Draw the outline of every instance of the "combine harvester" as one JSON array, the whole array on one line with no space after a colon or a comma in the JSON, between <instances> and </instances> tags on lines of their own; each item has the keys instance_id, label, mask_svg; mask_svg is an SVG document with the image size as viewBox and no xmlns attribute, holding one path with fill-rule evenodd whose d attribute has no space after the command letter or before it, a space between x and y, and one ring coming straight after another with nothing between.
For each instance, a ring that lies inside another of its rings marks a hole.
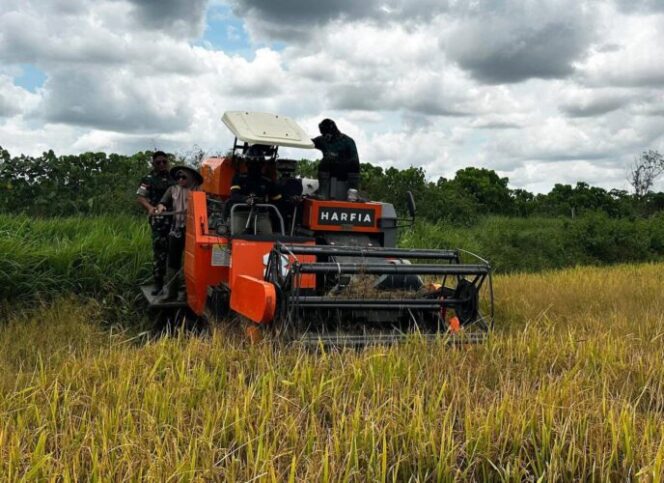
<instances>
[{"instance_id":1,"label":"combine harvester","mask_svg":"<svg viewBox=\"0 0 664 483\"><path fill-rule=\"evenodd\" d=\"M150 294L151 286L142 287L151 308L163 317L172 319L185 312L226 320L236 315L244 321L246 332L252 339L263 332L285 341L338 346L393 343L415 332L427 338L448 334L451 341L474 342L483 339L493 323L493 295L490 264L476 256L460 250L425 250L396 248L397 230L401 225L393 205L376 201L347 201L347 182L331 179L329 192L306 197L293 207L293 213L281 213L275 204L236 204L228 211L232 177L244 171L249 147L256 144L271 146L265 151L263 173L277 180L280 166L295 163L278 157L278 147L314 149L309 136L289 117L253 112L226 112L222 120L236 138L229 156L204 160L200 171L204 178L201 191L191 193L187 217L184 269L186 285L186 302L164 302ZM409 192L407 201L412 223L415 215L415 202ZM462 263L462 256L474 259L472 264Z\"/></svg>"}]
</instances>

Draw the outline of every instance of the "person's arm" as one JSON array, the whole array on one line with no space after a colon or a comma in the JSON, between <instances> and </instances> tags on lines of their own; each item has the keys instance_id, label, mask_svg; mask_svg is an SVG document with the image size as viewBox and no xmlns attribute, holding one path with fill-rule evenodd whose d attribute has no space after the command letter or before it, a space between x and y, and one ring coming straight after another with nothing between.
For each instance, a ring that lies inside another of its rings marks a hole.
<instances>
[{"instance_id":1,"label":"person's arm","mask_svg":"<svg viewBox=\"0 0 664 483\"><path fill-rule=\"evenodd\" d=\"M348 184L349 188L359 189L360 175L360 165L356 145L353 139L347 136L347 157L344 164L344 170L347 174Z\"/></svg>"},{"instance_id":2,"label":"person's arm","mask_svg":"<svg viewBox=\"0 0 664 483\"><path fill-rule=\"evenodd\" d=\"M349 167L351 172L359 172L360 168L359 156L357 150L356 145L353 139L349 137L348 139L349 143L348 142L349 158Z\"/></svg>"},{"instance_id":3,"label":"person's arm","mask_svg":"<svg viewBox=\"0 0 664 483\"><path fill-rule=\"evenodd\" d=\"M235 175L232 180L230 191L230 199L232 202L239 203L245 202L246 196L242 194L241 180L239 176Z\"/></svg>"},{"instance_id":4,"label":"person's arm","mask_svg":"<svg viewBox=\"0 0 664 483\"><path fill-rule=\"evenodd\" d=\"M314 144L315 148L320 150L322 151L324 147L324 137L322 136L318 136L316 137L311 139Z\"/></svg>"},{"instance_id":5,"label":"person's arm","mask_svg":"<svg viewBox=\"0 0 664 483\"><path fill-rule=\"evenodd\" d=\"M166 190L159 203L166 206L170 206L172 204L173 200L173 192L174 186L169 186L167 190Z\"/></svg>"},{"instance_id":6,"label":"person's arm","mask_svg":"<svg viewBox=\"0 0 664 483\"><path fill-rule=\"evenodd\" d=\"M173 192L174 186L170 186L166 191L160 200L159 204L156 208L156 214L162 213L168 210L168 207L172 206L173 200Z\"/></svg>"},{"instance_id":7,"label":"person's arm","mask_svg":"<svg viewBox=\"0 0 664 483\"><path fill-rule=\"evenodd\" d=\"M283 197L281 190L279 188L276 183L272 182L270 182L268 186L268 192L269 200L272 202L278 201L282 199Z\"/></svg>"},{"instance_id":8,"label":"person's arm","mask_svg":"<svg viewBox=\"0 0 664 483\"><path fill-rule=\"evenodd\" d=\"M154 214L156 209L148 200L148 199L142 196L137 196L136 200L138 204L146 210L147 214Z\"/></svg>"}]
</instances>

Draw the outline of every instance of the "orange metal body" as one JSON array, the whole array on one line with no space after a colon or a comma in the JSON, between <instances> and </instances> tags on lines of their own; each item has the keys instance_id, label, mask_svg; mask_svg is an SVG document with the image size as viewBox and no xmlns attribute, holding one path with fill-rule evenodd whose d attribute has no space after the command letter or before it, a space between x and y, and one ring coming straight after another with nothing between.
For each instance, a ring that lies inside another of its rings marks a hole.
<instances>
[{"instance_id":1,"label":"orange metal body","mask_svg":"<svg viewBox=\"0 0 664 483\"><path fill-rule=\"evenodd\" d=\"M202 190L210 194L224 198L229 198L231 183L236 171L232 157L214 157L204 160L200 169L200 173L203 177L204 181L202 186Z\"/></svg>"},{"instance_id":2,"label":"orange metal body","mask_svg":"<svg viewBox=\"0 0 664 483\"><path fill-rule=\"evenodd\" d=\"M235 237L219 236L209 231L208 218L207 195L224 199L230 196L231 181L237 170L241 170L230 156L205 159L200 171L204 179L201 191L190 193L187 221L184 266L188 306L197 314L202 315L205 310L209 287L224 284L230 289L230 308L257 323L267 323L273 320L276 308L276 298L275 287L264 280L268 256L276 241L252 236ZM357 203L342 201L305 199L303 209L303 225L314 231L380 233L379 221L382 214L382 205L378 203ZM316 288L316 277L312 274L306 274L298 281L300 288ZM301 263L316 262L315 256L299 256ZM291 258L282 262L283 269L295 261ZM312 246L316 242L312 239L301 242Z\"/></svg>"},{"instance_id":3,"label":"orange metal body","mask_svg":"<svg viewBox=\"0 0 664 483\"><path fill-rule=\"evenodd\" d=\"M230 278L229 286L234 290L234 284L238 276L247 275L262 280L264 277L265 265L267 261L267 256L275 243L271 241L256 241L240 239L233 239L231 243L232 247Z\"/></svg>"},{"instance_id":4,"label":"orange metal body","mask_svg":"<svg viewBox=\"0 0 664 483\"><path fill-rule=\"evenodd\" d=\"M276 306L276 298L274 286L264 281L267 258L275 242L270 240L251 239L251 237L233 238L209 234L206 193L199 191L190 193L187 221L184 266L188 305L197 315L202 315L205 310L209 287L221 284L227 285L231 293L230 308L258 323L266 323L272 320ZM213 266L213 250L221 248L230 249L230 258L226 266ZM316 283L315 274L302 275L299 282L301 288L315 288ZM315 262L315 256L303 256L298 259L302 262ZM302 243L312 245L316 242L311 240ZM290 259L285 265L294 261Z\"/></svg>"},{"instance_id":5,"label":"orange metal body","mask_svg":"<svg viewBox=\"0 0 664 483\"><path fill-rule=\"evenodd\" d=\"M197 314L203 314L207 299L207 290L209 286L217 285L223 282L227 282L229 277L229 268L221 266L217 267L212 266L212 251L214 244L228 244L228 238L208 234L208 222L206 193L199 191L190 193L189 204L187 219L184 264L185 279L187 291L187 301L190 308Z\"/></svg>"},{"instance_id":6,"label":"orange metal body","mask_svg":"<svg viewBox=\"0 0 664 483\"><path fill-rule=\"evenodd\" d=\"M245 316L256 323L267 323L273 320L276 307L276 293L274 285L272 284L248 275L237 275L232 284L230 304L231 309Z\"/></svg>"},{"instance_id":7,"label":"orange metal body","mask_svg":"<svg viewBox=\"0 0 664 483\"><path fill-rule=\"evenodd\" d=\"M382 206L380 203L370 202L361 203L333 200L323 200L305 199L303 203L303 224L313 231L348 231L366 233L380 233L381 229L378 225L378 221L381 217L382 213ZM332 212L337 211L340 217L338 222L329 224L321 223L321 210L327 210ZM359 226L350 218L354 212L356 216L365 217L370 215L372 222L369 226ZM341 218L346 215L345 219Z\"/></svg>"},{"instance_id":8,"label":"orange metal body","mask_svg":"<svg viewBox=\"0 0 664 483\"><path fill-rule=\"evenodd\" d=\"M247 239L234 239L232 242L232 260L229 285L233 288L238 277L246 275L263 280L267 263L267 258L274 245L274 241L259 241ZM304 274L299 281L300 288L315 288L316 284L315 274ZM299 257L298 260L303 263L311 263L316 261L315 256L305 255ZM314 241L302 243L308 245L315 245ZM285 264L294 262L292 258Z\"/></svg>"}]
</instances>

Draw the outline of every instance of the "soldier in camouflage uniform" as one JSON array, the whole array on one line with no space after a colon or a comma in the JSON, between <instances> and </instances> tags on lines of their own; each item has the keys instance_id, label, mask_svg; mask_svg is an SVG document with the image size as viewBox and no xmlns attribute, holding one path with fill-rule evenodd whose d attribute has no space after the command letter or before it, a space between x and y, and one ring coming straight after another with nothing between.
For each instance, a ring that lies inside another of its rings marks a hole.
<instances>
[{"instance_id":1,"label":"soldier in camouflage uniform","mask_svg":"<svg viewBox=\"0 0 664 483\"><path fill-rule=\"evenodd\" d=\"M348 136L340 132L335 123L330 119L324 119L319 125L320 135L312 140L316 148L322 151L323 157L318 168L319 192L323 197L328 196L330 180L333 177L340 181L347 181L349 188L357 189L359 184L360 163L358 154L354 140Z\"/></svg>"},{"instance_id":2,"label":"soldier in camouflage uniform","mask_svg":"<svg viewBox=\"0 0 664 483\"><path fill-rule=\"evenodd\" d=\"M155 287L151 294L158 295L163 289L168 252L168 236L171 226L171 218L166 216L157 216L157 206L166 190L176 182L169 173L168 157L163 151L156 151L152 157L152 171L142 178L137 193L137 202L148 212L152 235L153 261L153 275Z\"/></svg>"}]
</instances>

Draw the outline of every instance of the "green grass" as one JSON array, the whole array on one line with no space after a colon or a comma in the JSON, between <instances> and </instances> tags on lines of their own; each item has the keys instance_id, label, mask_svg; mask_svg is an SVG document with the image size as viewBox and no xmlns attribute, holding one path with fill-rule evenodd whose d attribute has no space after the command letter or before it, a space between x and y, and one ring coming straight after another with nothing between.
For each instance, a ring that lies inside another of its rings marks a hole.
<instances>
[{"instance_id":1,"label":"green grass","mask_svg":"<svg viewBox=\"0 0 664 483\"><path fill-rule=\"evenodd\" d=\"M35 219L23 216L0 215L0 300L10 300L14 303L30 302L37 298L48 299L63 293L77 293L97 296L109 305L126 303L134 298L137 285L149 278L151 250L148 226L144 219L126 216L115 217Z\"/></svg>"},{"instance_id":2,"label":"green grass","mask_svg":"<svg viewBox=\"0 0 664 483\"><path fill-rule=\"evenodd\" d=\"M591 214L576 219L554 218L510 218L493 216L483 218L472 227L462 227L444 223L435 224L419 223L414 229L403 234L401 244L408 247L427 248L460 248L473 252L490 261L495 271L504 273L517 272L530 272L581 265L601 265L632 262L655 261L664 259L664 218L660 216L646 219L612 219L602 214Z\"/></svg>"},{"instance_id":3,"label":"green grass","mask_svg":"<svg viewBox=\"0 0 664 483\"><path fill-rule=\"evenodd\" d=\"M342 352L316 353L267 345L250 346L229 337L222 326L209 338L172 338L142 345L124 335L99 330L104 314L98 303L66 297L9 317L0 330L0 474L9 480L108 481L148 479L158 481L504 481L663 481L664 469L664 331L663 264L650 264L597 268L581 268L538 274L502 275L495 279L499 323L487 344L460 348L414 342L394 347Z\"/></svg>"},{"instance_id":4,"label":"green grass","mask_svg":"<svg viewBox=\"0 0 664 483\"><path fill-rule=\"evenodd\" d=\"M144 218L127 216L80 217L36 219L23 216L0 215L0 300L10 300L14 303L31 302L37 298L48 299L62 293L75 293L95 296L106 301L107 306L127 306L136 296L138 284L149 280L151 254L149 229ZM657 218L642 220L614 220L601 216L590 216L574 220L537 218L528 219L488 217L471 227L421 223L413 230L404 232L401 241L402 246L430 248L461 248L476 253L490 261L497 272L534 271L580 265L661 260L664 253L664 220Z\"/></svg>"}]
</instances>

